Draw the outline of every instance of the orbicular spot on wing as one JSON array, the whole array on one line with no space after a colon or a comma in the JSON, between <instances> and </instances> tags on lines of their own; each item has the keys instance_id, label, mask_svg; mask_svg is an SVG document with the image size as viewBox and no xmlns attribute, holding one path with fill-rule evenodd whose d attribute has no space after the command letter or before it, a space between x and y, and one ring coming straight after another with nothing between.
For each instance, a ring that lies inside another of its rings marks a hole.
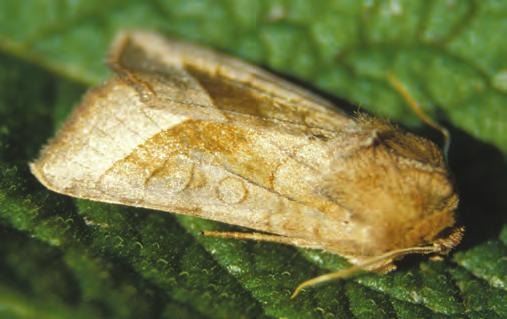
<instances>
[{"instance_id":1,"label":"orbicular spot on wing","mask_svg":"<svg viewBox=\"0 0 507 319\"><path fill-rule=\"evenodd\" d=\"M152 171L152 172L145 181L145 186L148 191L152 191L164 193L170 193L175 194L183 191L189 187L193 178L194 164L191 159L184 155L177 155L167 158L165 161L160 167Z\"/></svg>"},{"instance_id":2,"label":"orbicular spot on wing","mask_svg":"<svg viewBox=\"0 0 507 319\"><path fill-rule=\"evenodd\" d=\"M243 181L236 177L226 177L219 182L216 189L216 194L218 199L223 202L229 204L237 204L242 202L246 199L248 195L248 191Z\"/></svg>"}]
</instances>

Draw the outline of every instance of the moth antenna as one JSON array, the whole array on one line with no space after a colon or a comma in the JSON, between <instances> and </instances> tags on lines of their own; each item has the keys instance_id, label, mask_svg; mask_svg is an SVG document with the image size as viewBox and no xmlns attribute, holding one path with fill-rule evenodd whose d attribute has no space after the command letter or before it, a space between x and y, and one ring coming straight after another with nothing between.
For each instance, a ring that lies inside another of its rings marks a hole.
<instances>
[{"instance_id":1,"label":"moth antenna","mask_svg":"<svg viewBox=\"0 0 507 319\"><path fill-rule=\"evenodd\" d=\"M443 135L444 139L443 151L446 162L448 162L448 154L450 146L451 141L451 137L448 129L443 126L439 124L428 116L413 97L408 91L408 90L403 84L393 73L389 72L387 76L388 81L390 84L402 97L419 118L422 121L429 126L440 132Z\"/></svg>"},{"instance_id":2,"label":"moth antenna","mask_svg":"<svg viewBox=\"0 0 507 319\"><path fill-rule=\"evenodd\" d=\"M393 250L381 255L372 257L360 264L351 266L345 269L335 272L325 274L303 282L297 286L290 298L293 299L305 288L329 281L342 278L347 278L361 271L368 267L379 263L386 260L391 260L405 255L414 253L427 254L440 251L442 249L437 245L433 245L429 246L413 247Z\"/></svg>"},{"instance_id":3,"label":"moth antenna","mask_svg":"<svg viewBox=\"0 0 507 319\"><path fill-rule=\"evenodd\" d=\"M313 249L322 249L321 246L305 239L289 237L278 235L273 235L261 233L253 232L245 233L247 232L239 232L217 231L203 231L202 235L209 237L224 238L244 240L250 240L270 242L301 247Z\"/></svg>"},{"instance_id":4,"label":"moth antenna","mask_svg":"<svg viewBox=\"0 0 507 319\"><path fill-rule=\"evenodd\" d=\"M272 235L260 233L233 232L223 231L202 231L202 235L208 237L223 238L227 238L245 240L249 240L264 241L282 243L286 243L289 238L277 235Z\"/></svg>"}]
</instances>

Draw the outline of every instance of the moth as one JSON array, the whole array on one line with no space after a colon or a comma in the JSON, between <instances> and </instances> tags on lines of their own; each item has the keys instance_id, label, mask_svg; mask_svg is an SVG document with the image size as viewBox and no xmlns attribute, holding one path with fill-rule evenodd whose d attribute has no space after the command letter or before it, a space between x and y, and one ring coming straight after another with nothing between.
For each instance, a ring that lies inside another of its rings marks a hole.
<instances>
[{"instance_id":1,"label":"moth","mask_svg":"<svg viewBox=\"0 0 507 319\"><path fill-rule=\"evenodd\" d=\"M458 200L440 149L431 141L404 131L386 121L365 115L349 116L328 102L261 69L220 53L144 31L125 31L118 36L112 46L108 64L117 75L100 86L90 90L57 134L42 150L38 159L30 164L31 171L43 185L53 191L80 198L184 214L249 228L254 232L205 232L210 236L268 241L305 248L318 249L346 257L355 267L384 272L395 268L394 260L408 253L445 254L460 242L464 229L455 225ZM309 285L343 276L343 271L315 278L300 285L296 292Z\"/></svg>"}]
</instances>

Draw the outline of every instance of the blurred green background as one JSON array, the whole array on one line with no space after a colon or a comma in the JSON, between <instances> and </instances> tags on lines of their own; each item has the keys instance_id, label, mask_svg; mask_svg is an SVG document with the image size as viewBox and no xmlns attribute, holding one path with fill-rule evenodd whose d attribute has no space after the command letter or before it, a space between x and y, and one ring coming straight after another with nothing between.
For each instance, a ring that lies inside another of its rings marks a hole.
<instances>
[{"instance_id":1,"label":"blurred green background","mask_svg":"<svg viewBox=\"0 0 507 319\"><path fill-rule=\"evenodd\" d=\"M213 0L104 1L92 0L4 0L0 2L0 318L507 318L507 162L507 1L434 0L430 1ZM187 217L73 199L45 190L28 171L28 164L89 87L99 83L109 75L104 63L109 42L117 31L126 28L149 29L212 47L265 67L323 95L349 110L363 109L398 122L416 132L440 142L440 137L420 123L386 79L388 71L398 76L431 117L450 128L453 139L449 161L461 196L460 214L467 231L463 243L443 261L431 262L425 257L409 257L399 263L399 270L384 276L370 275L309 289L295 300L288 297L298 282L345 265L339 257L272 244L203 238L198 232L203 229L226 229L224 225Z\"/></svg>"}]
</instances>

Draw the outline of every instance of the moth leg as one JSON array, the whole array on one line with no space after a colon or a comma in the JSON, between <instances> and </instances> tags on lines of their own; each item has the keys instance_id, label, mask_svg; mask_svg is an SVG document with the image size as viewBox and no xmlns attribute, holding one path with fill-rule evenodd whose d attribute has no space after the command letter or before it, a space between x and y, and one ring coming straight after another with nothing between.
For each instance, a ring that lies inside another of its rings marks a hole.
<instances>
[{"instance_id":1,"label":"moth leg","mask_svg":"<svg viewBox=\"0 0 507 319\"><path fill-rule=\"evenodd\" d=\"M287 237L279 235L273 235L261 233L251 232L253 233L238 232L216 231L203 231L202 234L208 237L229 238L243 240L250 240L270 242L278 243L288 245L295 246L303 248L318 249L323 247L311 241L299 238Z\"/></svg>"},{"instance_id":2,"label":"moth leg","mask_svg":"<svg viewBox=\"0 0 507 319\"><path fill-rule=\"evenodd\" d=\"M409 254L429 254L442 251L442 243L435 243L435 245L404 248L390 251L384 254L377 256L373 256L364 260L360 263L336 272L328 273L305 281L298 285L292 294L291 299L295 298L304 288L338 279L348 278L362 271L368 271L369 268L379 268L374 266L380 264L380 270L382 270L383 265L389 265L391 261L399 257Z\"/></svg>"},{"instance_id":3,"label":"moth leg","mask_svg":"<svg viewBox=\"0 0 507 319\"><path fill-rule=\"evenodd\" d=\"M399 79L392 73L388 73L387 77L388 81L391 85L402 97L405 101L415 113L420 120L429 126L440 132L444 138L444 142L443 151L446 161L448 157L448 151L450 146L451 138L448 129L436 122L427 115L417 102L413 96L409 93L407 89Z\"/></svg>"}]
</instances>

